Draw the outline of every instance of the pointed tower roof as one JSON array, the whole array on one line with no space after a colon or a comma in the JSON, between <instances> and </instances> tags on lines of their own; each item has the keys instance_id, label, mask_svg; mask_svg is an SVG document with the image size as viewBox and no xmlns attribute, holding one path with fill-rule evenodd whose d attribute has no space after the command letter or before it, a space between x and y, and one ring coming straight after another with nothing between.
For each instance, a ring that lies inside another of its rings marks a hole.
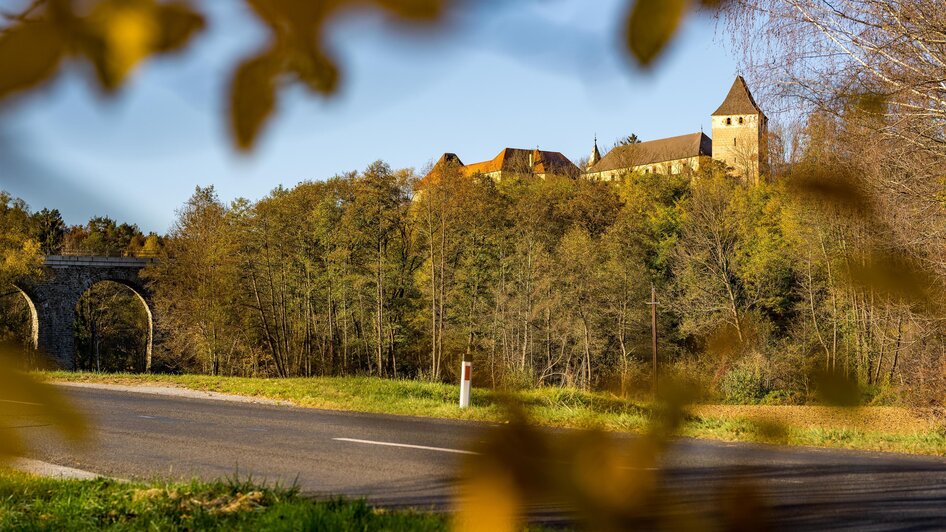
<instances>
[{"instance_id":1,"label":"pointed tower roof","mask_svg":"<svg viewBox=\"0 0 946 532\"><path fill-rule=\"evenodd\" d=\"M588 166L590 167L596 164L602 158L597 144L596 136L595 136L593 148L591 155L588 162Z\"/></svg>"},{"instance_id":2,"label":"pointed tower roof","mask_svg":"<svg viewBox=\"0 0 946 532\"><path fill-rule=\"evenodd\" d=\"M724 101L711 116L746 114L763 114L753 98L743 77L738 75Z\"/></svg>"}]
</instances>

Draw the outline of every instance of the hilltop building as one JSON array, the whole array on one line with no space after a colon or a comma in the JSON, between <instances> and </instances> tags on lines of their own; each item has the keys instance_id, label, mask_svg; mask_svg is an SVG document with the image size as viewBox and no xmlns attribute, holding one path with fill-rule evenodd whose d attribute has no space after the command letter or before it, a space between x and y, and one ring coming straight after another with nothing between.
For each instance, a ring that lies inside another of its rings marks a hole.
<instances>
[{"instance_id":1,"label":"hilltop building","mask_svg":"<svg viewBox=\"0 0 946 532\"><path fill-rule=\"evenodd\" d=\"M459 165L464 175L482 174L497 182L515 175L530 175L544 179L548 175L562 175L576 178L580 173L580 169L560 152L554 152L535 149L531 150L514 148L505 148L494 158L486 161L465 165L455 153L444 153L434 166L428 176L437 175L446 164Z\"/></svg>"},{"instance_id":2,"label":"hilltop building","mask_svg":"<svg viewBox=\"0 0 946 532\"><path fill-rule=\"evenodd\" d=\"M589 168L597 164L602 158L602 157L598 148L596 136L595 136L593 148L592 152L588 159L587 166Z\"/></svg>"},{"instance_id":3,"label":"hilltop building","mask_svg":"<svg viewBox=\"0 0 946 532\"><path fill-rule=\"evenodd\" d=\"M598 149L595 143L588 169L583 176L589 179L607 181L618 179L625 174L637 171L666 174L677 174L697 170L712 157L712 140L701 132L662 139L619 146L615 147L595 163L590 163Z\"/></svg>"},{"instance_id":4,"label":"hilltop building","mask_svg":"<svg viewBox=\"0 0 946 532\"><path fill-rule=\"evenodd\" d=\"M588 167L583 176L590 179L606 181L614 180L625 174L637 171L668 174L678 174L697 170L711 160L721 161L736 174L755 182L765 167L766 155L767 118L755 102L743 78L738 75L723 102L712 115L712 140L702 132L615 147L601 158L596 141Z\"/></svg>"},{"instance_id":5,"label":"hilltop building","mask_svg":"<svg viewBox=\"0 0 946 532\"><path fill-rule=\"evenodd\" d=\"M481 174L498 181L513 175L533 175L544 179L548 175L581 176L591 180L610 181L620 179L623 175L635 172L674 174L694 172L714 160L723 163L735 174L756 183L767 165L767 118L756 103L741 75L737 76L725 99L712 115L712 139L702 132L649 141L617 146L602 156L596 138L584 173L560 152L506 148L491 160L465 165L456 154L446 153L437 161L427 178L438 175L446 165L457 165L465 175Z\"/></svg>"},{"instance_id":6,"label":"hilltop building","mask_svg":"<svg viewBox=\"0 0 946 532\"><path fill-rule=\"evenodd\" d=\"M768 161L768 120L753 98L742 76L737 77L726 98L712 116L713 158L724 163L737 174L754 182L758 181L760 173L765 172Z\"/></svg>"}]
</instances>

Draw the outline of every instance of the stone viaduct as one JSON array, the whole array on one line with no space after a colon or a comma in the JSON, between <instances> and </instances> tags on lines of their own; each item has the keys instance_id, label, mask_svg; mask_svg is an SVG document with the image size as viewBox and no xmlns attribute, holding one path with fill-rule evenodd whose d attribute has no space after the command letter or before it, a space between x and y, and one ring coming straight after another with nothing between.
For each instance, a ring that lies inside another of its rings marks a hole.
<instances>
[{"instance_id":1,"label":"stone viaduct","mask_svg":"<svg viewBox=\"0 0 946 532\"><path fill-rule=\"evenodd\" d=\"M76 307L82 294L94 284L104 281L111 281L127 286L136 294L144 306L148 319L145 368L150 371L153 337L154 333L150 294L139 275L142 269L155 260L149 258L77 256L47 256L44 261L43 276L18 282L15 286L25 296L30 310L32 326L32 347L43 353L63 369L75 369L75 339L74 324L76 317Z\"/></svg>"}]
</instances>

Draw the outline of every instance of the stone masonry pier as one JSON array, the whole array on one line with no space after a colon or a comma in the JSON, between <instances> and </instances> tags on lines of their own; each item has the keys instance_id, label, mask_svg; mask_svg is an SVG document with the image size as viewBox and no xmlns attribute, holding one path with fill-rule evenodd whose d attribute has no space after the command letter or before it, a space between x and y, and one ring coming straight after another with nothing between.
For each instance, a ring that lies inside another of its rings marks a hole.
<instances>
[{"instance_id":1,"label":"stone masonry pier","mask_svg":"<svg viewBox=\"0 0 946 532\"><path fill-rule=\"evenodd\" d=\"M144 306L148 319L148 333L145 365L146 371L150 370L153 338L153 318L150 301L150 293L139 275L143 268L152 263L155 259L131 257L64 256L46 256L41 277L20 281L16 286L27 300L31 314L33 347L46 355L62 369L75 369L75 331L76 307L82 294L97 282L110 281L125 285L135 293Z\"/></svg>"}]
</instances>

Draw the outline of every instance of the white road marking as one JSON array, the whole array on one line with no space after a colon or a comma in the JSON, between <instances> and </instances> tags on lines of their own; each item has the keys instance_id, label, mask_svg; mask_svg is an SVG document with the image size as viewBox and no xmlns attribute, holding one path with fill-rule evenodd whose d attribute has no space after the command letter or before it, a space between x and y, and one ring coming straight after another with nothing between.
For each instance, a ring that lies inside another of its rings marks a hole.
<instances>
[{"instance_id":1,"label":"white road marking","mask_svg":"<svg viewBox=\"0 0 946 532\"><path fill-rule=\"evenodd\" d=\"M11 400L6 400L0 399L0 402L18 404L24 405L39 406L44 406L44 405L40 403L30 402Z\"/></svg>"},{"instance_id":2,"label":"white road marking","mask_svg":"<svg viewBox=\"0 0 946 532\"><path fill-rule=\"evenodd\" d=\"M333 440L338 441L377 445L425 450L458 454L473 455L477 455L480 453L464 450L427 446L375 441L349 438L332 438Z\"/></svg>"}]
</instances>

